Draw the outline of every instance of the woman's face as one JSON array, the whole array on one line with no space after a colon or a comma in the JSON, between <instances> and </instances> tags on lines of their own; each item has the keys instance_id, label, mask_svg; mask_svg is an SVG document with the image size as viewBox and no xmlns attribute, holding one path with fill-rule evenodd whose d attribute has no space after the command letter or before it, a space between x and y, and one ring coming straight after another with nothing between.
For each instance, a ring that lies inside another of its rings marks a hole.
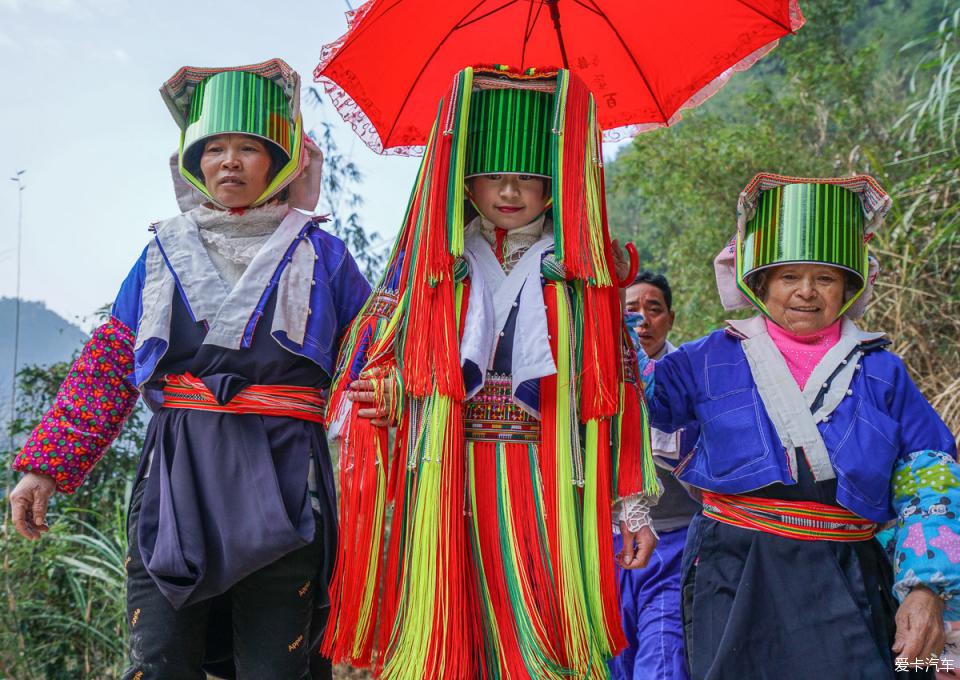
<instances>
[{"instance_id":1,"label":"woman's face","mask_svg":"<svg viewBox=\"0 0 960 680\"><path fill-rule=\"evenodd\" d=\"M766 293L763 300L773 321L786 330L801 335L814 333L828 326L835 321L844 302L845 280L843 271L831 265L808 264L785 264L769 269L766 280Z\"/></svg>"},{"instance_id":2,"label":"woman's face","mask_svg":"<svg viewBox=\"0 0 960 680\"><path fill-rule=\"evenodd\" d=\"M241 134L223 134L211 138L206 141L200 161L200 166L207 189L214 198L227 208L246 208L262 195L270 181L272 158L264 141L252 136Z\"/></svg>"},{"instance_id":3,"label":"woman's face","mask_svg":"<svg viewBox=\"0 0 960 680\"><path fill-rule=\"evenodd\" d=\"M532 222L544 212L549 197L545 191L545 180L538 176L518 174L490 174L477 176L470 179L468 186L476 206L484 217L495 225L506 230L522 227Z\"/></svg>"}]
</instances>

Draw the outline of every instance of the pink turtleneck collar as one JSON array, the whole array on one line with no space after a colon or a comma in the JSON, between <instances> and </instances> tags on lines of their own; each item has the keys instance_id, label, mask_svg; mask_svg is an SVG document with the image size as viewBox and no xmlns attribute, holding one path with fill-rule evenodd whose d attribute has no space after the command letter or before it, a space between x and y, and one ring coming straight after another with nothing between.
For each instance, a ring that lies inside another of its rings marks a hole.
<instances>
[{"instance_id":1,"label":"pink turtleneck collar","mask_svg":"<svg viewBox=\"0 0 960 680\"><path fill-rule=\"evenodd\" d=\"M840 318L829 326L814 333L806 335L797 335L784 329L768 319L765 319L768 333L783 356L790 371L802 391L813 370L827 352L841 339L841 322Z\"/></svg>"}]
</instances>

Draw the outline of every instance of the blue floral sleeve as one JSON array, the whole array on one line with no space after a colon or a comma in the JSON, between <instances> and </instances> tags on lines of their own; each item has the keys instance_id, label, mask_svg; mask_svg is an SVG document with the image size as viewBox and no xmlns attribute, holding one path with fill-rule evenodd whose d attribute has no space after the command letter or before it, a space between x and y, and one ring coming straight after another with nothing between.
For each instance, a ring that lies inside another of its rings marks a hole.
<instances>
[{"instance_id":1,"label":"blue floral sleeve","mask_svg":"<svg viewBox=\"0 0 960 680\"><path fill-rule=\"evenodd\" d=\"M913 586L923 585L931 589L945 601L945 619L956 620L960 615L960 525L957 518L960 513L960 466L953 457L943 452L932 450L920 450L898 460L893 479L893 504L898 516L893 535L887 543L892 549L895 574L894 593L901 601Z\"/></svg>"},{"instance_id":2,"label":"blue floral sleeve","mask_svg":"<svg viewBox=\"0 0 960 680\"><path fill-rule=\"evenodd\" d=\"M625 324L632 344L635 350L638 361L638 374L642 381L645 397L648 402L652 399L655 382L654 375L655 361L647 357L640 343L636 328L641 322L643 318L642 314L638 312L626 312L624 318Z\"/></svg>"}]
</instances>

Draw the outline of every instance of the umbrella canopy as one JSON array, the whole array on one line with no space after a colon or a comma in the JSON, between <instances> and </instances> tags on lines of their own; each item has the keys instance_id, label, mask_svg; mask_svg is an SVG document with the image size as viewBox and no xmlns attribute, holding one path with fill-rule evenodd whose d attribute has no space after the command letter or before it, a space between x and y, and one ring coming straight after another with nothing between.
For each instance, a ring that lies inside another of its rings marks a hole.
<instances>
[{"instance_id":1,"label":"umbrella canopy","mask_svg":"<svg viewBox=\"0 0 960 680\"><path fill-rule=\"evenodd\" d=\"M411 154L426 142L439 100L454 73L468 65L503 64L519 69L565 67L579 74L597 98L599 121L608 140L676 122L682 109L698 105L716 91L736 71L745 70L775 46L780 37L797 30L805 21L795 0L372 0L348 15L348 32L337 41L325 47L315 74L342 115L370 147L379 152Z\"/></svg>"}]
</instances>

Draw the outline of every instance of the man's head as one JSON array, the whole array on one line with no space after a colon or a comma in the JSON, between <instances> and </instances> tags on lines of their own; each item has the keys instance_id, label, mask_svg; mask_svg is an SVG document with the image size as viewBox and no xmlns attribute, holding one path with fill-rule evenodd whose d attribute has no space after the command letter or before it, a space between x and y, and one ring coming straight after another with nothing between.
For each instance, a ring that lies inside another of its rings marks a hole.
<instances>
[{"instance_id":1,"label":"man's head","mask_svg":"<svg viewBox=\"0 0 960 680\"><path fill-rule=\"evenodd\" d=\"M640 312L643 316L643 320L636 328L641 345L648 356L654 356L661 351L673 326L675 315L672 309L672 292L668 281L663 275L645 271L638 274L633 283L626 291L626 312Z\"/></svg>"}]
</instances>

